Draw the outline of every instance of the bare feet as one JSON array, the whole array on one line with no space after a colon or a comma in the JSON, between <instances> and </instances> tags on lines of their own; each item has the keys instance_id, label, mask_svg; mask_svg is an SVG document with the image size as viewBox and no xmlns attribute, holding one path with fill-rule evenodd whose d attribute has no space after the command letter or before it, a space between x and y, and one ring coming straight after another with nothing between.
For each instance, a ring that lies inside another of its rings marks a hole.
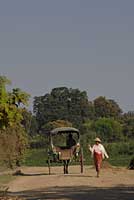
<instances>
[{"instance_id":1,"label":"bare feet","mask_svg":"<svg viewBox=\"0 0 134 200\"><path fill-rule=\"evenodd\" d=\"M100 173L100 172L97 172L97 176L99 179Z\"/></svg>"}]
</instances>

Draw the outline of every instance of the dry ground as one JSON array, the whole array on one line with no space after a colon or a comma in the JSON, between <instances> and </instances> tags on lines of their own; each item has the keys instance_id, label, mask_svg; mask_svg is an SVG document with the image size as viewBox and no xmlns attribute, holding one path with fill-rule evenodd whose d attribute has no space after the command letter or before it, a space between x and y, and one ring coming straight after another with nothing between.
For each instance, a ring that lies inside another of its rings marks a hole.
<instances>
[{"instance_id":1,"label":"dry ground","mask_svg":"<svg viewBox=\"0 0 134 200\"><path fill-rule=\"evenodd\" d=\"M55 199L64 200L96 200L100 199L109 200L134 200L134 170L128 170L124 168L118 168L104 167L101 171L101 177L97 179L95 169L91 166L84 166L84 173L80 174L80 166L69 166L69 175L63 175L63 167L52 167L52 174L48 176L48 168L44 167L25 167L21 168L23 175L19 176L9 184L10 191L13 195L17 195L22 196L29 200L57 200Z\"/></svg>"}]
</instances>

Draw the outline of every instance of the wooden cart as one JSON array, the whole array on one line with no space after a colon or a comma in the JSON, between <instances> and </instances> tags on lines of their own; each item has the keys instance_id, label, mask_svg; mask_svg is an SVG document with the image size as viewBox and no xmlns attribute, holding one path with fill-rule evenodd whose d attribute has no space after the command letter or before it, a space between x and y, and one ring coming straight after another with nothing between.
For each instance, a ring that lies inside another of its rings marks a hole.
<instances>
[{"instance_id":1,"label":"wooden cart","mask_svg":"<svg viewBox=\"0 0 134 200\"><path fill-rule=\"evenodd\" d=\"M75 162L80 164L80 172L83 173L83 150L80 143L80 133L78 129L71 127L59 127L61 128L56 128L49 132L49 137L50 147L48 151L48 159L47 161L49 170L49 174L51 174L51 169L52 163L63 163L64 169L64 174L68 174L68 167L69 163L75 161ZM75 135L75 139L76 143L73 145L68 145L64 143L64 145L56 145L54 142L53 138L56 137L60 137L59 141L63 137L67 137L71 135Z\"/></svg>"}]
</instances>

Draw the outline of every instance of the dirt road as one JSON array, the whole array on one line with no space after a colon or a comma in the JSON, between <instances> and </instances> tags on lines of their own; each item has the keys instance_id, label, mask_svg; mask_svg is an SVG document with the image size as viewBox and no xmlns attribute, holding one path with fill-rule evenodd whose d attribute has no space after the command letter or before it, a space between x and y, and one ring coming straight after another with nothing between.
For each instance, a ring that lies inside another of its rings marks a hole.
<instances>
[{"instance_id":1,"label":"dirt road","mask_svg":"<svg viewBox=\"0 0 134 200\"><path fill-rule=\"evenodd\" d=\"M62 167L52 167L52 175L48 175L48 169L45 167L26 167L20 168L24 175L19 176L9 184L10 192L16 195L22 196L29 200L54 200L58 199L63 200L89 200L87 199L94 200L102 199L109 200L134 200L134 170L128 170L124 168L106 168L102 169L100 178L96 177L95 169L88 166L84 167L84 173L80 175L80 170L79 166L70 166L69 171L71 172L67 175L64 175Z\"/></svg>"}]
</instances>

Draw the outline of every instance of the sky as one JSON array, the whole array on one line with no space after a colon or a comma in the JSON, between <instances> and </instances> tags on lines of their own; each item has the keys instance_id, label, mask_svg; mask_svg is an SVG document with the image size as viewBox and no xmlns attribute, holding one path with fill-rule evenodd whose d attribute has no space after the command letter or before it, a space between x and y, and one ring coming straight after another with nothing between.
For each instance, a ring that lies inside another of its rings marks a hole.
<instances>
[{"instance_id":1,"label":"sky","mask_svg":"<svg viewBox=\"0 0 134 200\"><path fill-rule=\"evenodd\" d=\"M134 94L133 90L134 82L134 14L133 10L134 6L134 0L0 0L0 74L8 77L12 82L12 88L18 87L31 94L30 107L32 110L32 101L35 96L41 96L47 93L50 93L53 88L63 86L87 92L89 100L92 101L99 96L104 96L109 99L113 99L117 102L124 112L134 111Z\"/></svg>"}]
</instances>

